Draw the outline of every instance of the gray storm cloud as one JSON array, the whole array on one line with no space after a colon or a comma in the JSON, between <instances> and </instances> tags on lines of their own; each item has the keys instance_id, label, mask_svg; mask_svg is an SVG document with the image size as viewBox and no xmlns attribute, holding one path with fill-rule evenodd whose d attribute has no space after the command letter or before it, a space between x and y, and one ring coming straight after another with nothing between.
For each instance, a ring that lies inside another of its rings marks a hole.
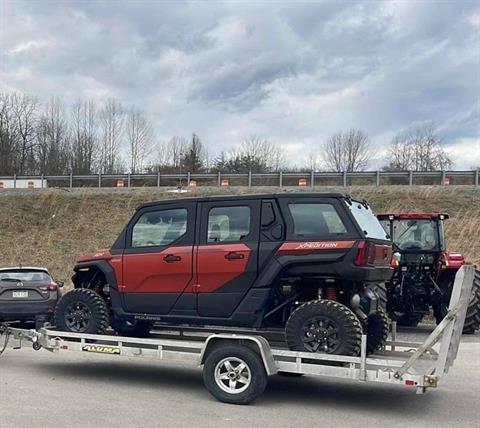
<instances>
[{"instance_id":1,"label":"gray storm cloud","mask_svg":"<svg viewBox=\"0 0 480 428\"><path fill-rule=\"evenodd\" d=\"M301 164L304 153L317 148L334 132L352 127L362 128L381 150L393 135L415 123L432 122L437 125L459 168L468 168L475 161L480 164L479 138L480 50L480 9L476 2L290 2L134 2L76 1L62 2L1 0L1 89L27 92L45 100L56 94L70 104L80 97L100 100L113 95L128 104L135 104L148 113L160 139L196 132L216 151L238 143L243 136L257 134L287 148L295 163Z\"/></svg>"}]
</instances>

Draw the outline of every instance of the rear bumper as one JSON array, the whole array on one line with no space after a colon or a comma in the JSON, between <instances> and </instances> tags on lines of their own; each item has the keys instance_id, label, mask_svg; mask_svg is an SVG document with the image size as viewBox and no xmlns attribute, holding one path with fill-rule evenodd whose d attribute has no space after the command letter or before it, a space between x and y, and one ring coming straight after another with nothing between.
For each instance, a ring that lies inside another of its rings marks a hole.
<instances>
[{"instance_id":1,"label":"rear bumper","mask_svg":"<svg viewBox=\"0 0 480 428\"><path fill-rule=\"evenodd\" d=\"M58 299L48 299L50 300L32 302L22 301L0 301L0 319L5 320L20 320L35 319L36 316L43 315L51 316L53 313Z\"/></svg>"},{"instance_id":2,"label":"rear bumper","mask_svg":"<svg viewBox=\"0 0 480 428\"><path fill-rule=\"evenodd\" d=\"M392 277L394 272L393 268L389 266L369 266L365 267L362 267L361 271L363 276L363 280L366 282L376 283L389 281Z\"/></svg>"}]
</instances>

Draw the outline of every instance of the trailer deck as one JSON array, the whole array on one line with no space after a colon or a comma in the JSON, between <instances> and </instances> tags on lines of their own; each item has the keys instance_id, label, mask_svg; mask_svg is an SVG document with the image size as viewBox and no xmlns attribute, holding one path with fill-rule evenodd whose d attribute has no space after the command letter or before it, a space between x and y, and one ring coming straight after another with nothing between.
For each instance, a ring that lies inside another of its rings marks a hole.
<instances>
[{"instance_id":1,"label":"trailer deck","mask_svg":"<svg viewBox=\"0 0 480 428\"><path fill-rule=\"evenodd\" d=\"M416 388L416 393L423 393L429 388L437 387L438 382L454 363L458 350L474 275L473 266L465 266L457 272L448 314L423 343L397 341L396 336L396 327L394 322L390 338L382 350L367 356L366 351L366 335L362 336L361 354L357 357L292 351L282 345L280 332L244 329L196 328L169 328L153 332L158 337L145 339L109 335L97 335L61 332L51 328L43 328L37 331L13 328L8 326L0 327L0 355L8 348L19 349L32 344L35 350L43 349L60 354L68 351L97 353L117 357L148 358L186 362L203 366L206 388L220 401L238 404L245 404L254 400L265 388L267 376L278 373L303 374L349 379L365 382L376 382L402 385ZM222 364L229 366L231 361L237 361L242 353L246 353L245 361L254 361L247 368L248 377L240 376L243 369L222 371ZM252 384L261 385L245 396L245 389ZM255 364L255 358L262 364L259 369ZM222 352L227 356L220 359Z\"/></svg>"}]
</instances>

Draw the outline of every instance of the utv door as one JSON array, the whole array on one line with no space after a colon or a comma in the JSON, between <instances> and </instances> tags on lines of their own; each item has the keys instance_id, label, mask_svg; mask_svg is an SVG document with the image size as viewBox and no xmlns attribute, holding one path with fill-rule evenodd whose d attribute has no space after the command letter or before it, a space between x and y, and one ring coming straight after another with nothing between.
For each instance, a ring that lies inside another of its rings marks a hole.
<instances>
[{"instance_id":1,"label":"utv door","mask_svg":"<svg viewBox=\"0 0 480 428\"><path fill-rule=\"evenodd\" d=\"M132 313L167 314L193 279L193 250L196 210L196 202L173 204L149 207L138 212L129 225L126 238L127 245L123 257L123 285L122 289L123 305L125 310Z\"/></svg>"},{"instance_id":2,"label":"utv door","mask_svg":"<svg viewBox=\"0 0 480 428\"><path fill-rule=\"evenodd\" d=\"M208 317L230 317L256 279L258 270L258 257L260 200L248 200L242 201L209 202L201 204L201 219L198 245L196 249L196 278L194 290L197 294L197 308L199 316Z\"/></svg>"}]
</instances>

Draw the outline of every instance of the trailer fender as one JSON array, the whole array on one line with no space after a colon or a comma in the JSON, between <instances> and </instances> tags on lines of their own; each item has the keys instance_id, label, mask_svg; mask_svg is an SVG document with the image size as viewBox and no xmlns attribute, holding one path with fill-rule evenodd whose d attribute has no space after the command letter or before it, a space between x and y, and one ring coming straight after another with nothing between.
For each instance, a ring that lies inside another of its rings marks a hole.
<instances>
[{"instance_id":1,"label":"trailer fender","mask_svg":"<svg viewBox=\"0 0 480 428\"><path fill-rule=\"evenodd\" d=\"M249 347L259 353L262 359L267 375L277 374L278 369L274 360L269 343L264 337L258 336L259 337L231 334L212 334L207 339L200 355L200 365L203 365L208 354L215 348L223 344L234 343Z\"/></svg>"}]
</instances>

